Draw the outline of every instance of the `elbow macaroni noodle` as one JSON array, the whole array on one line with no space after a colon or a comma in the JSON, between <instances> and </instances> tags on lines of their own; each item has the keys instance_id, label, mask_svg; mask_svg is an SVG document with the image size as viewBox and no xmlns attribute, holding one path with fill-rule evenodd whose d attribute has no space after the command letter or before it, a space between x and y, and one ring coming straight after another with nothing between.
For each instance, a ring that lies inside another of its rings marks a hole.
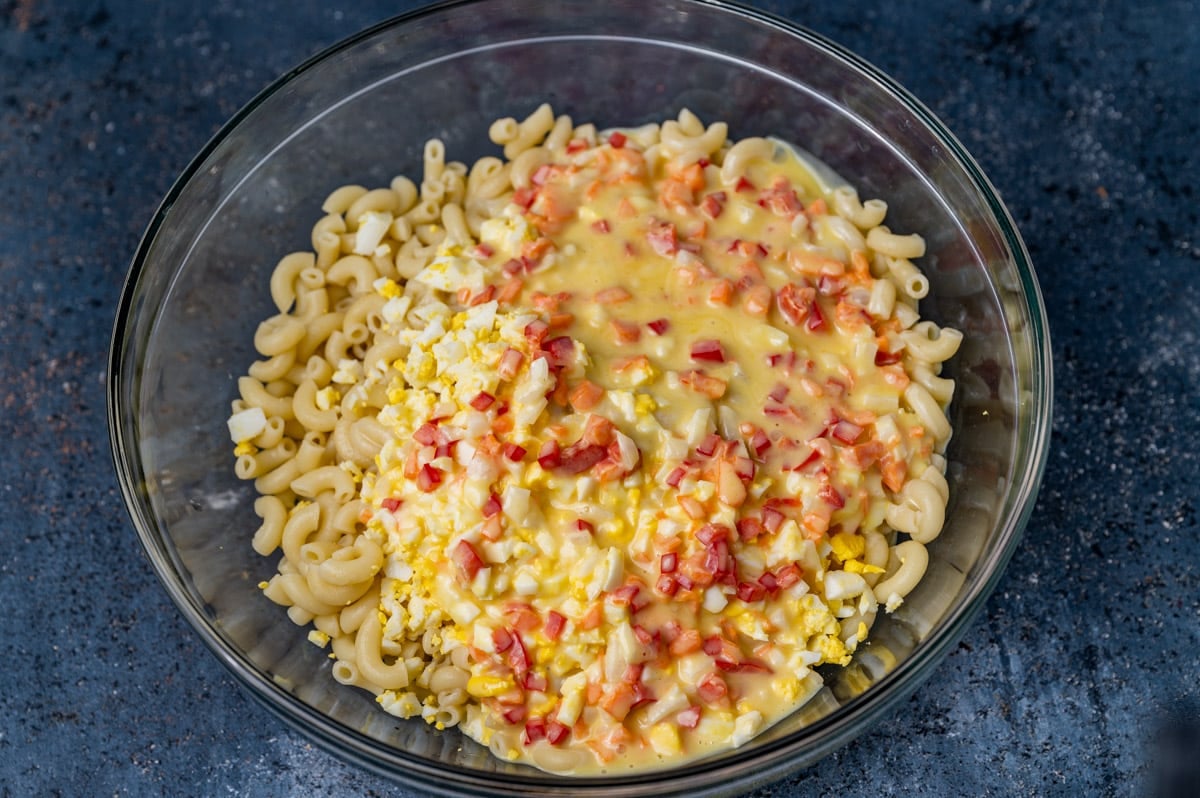
<instances>
[{"instance_id":1,"label":"elbow macaroni noodle","mask_svg":"<svg viewBox=\"0 0 1200 798\"><path fill-rule=\"evenodd\" d=\"M887 206L846 186L827 189L793 150L773 139L728 140L726 123L705 124L689 111L658 124L601 133L542 106L525 119L498 119L488 132L505 156L450 162L441 140L425 143L421 181L399 176L384 188L343 185L324 198L308 251L284 255L270 276L269 293L277 311L253 335L259 359L241 379L229 424L239 478L255 482L253 550L280 560L263 593L332 654L334 679L373 692L384 711L459 728L500 756L565 774L659 765L744 743L815 694L820 663L847 664L883 608L892 612L920 582L944 520L949 490L944 474L953 381L939 375L963 336L919 318L916 306L930 286L916 265L925 241L883 227Z\"/></svg>"}]
</instances>

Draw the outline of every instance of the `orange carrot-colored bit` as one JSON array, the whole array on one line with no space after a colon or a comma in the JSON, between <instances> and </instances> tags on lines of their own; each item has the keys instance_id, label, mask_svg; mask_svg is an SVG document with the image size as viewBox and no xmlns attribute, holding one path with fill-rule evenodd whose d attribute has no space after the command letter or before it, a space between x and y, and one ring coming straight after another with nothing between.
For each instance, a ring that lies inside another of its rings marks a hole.
<instances>
[{"instance_id":1,"label":"orange carrot-colored bit","mask_svg":"<svg viewBox=\"0 0 1200 798\"><path fill-rule=\"evenodd\" d=\"M580 440L588 445L595 445L608 446L614 439L615 426L611 420L601 415L596 414L588 417L581 435Z\"/></svg>"},{"instance_id":2,"label":"orange carrot-colored bit","mask_svg":"<svg viewBox=\"0 0 1200 798\"><path fill-rule=\"evenodd\" d=\"M522 247L521 255L535 261L539 261L548 253L553 249L553 242L548 238L541 237L530 242L526 242Z\"/></svg>"},{"instance_id":3,"label":"orange carrot-colored bit","mask_svg":"<svg viewBox=\"0 0 1200 798\"><path fill-rule=\"evenodd\" d=\"M706 374L697 370L691 370L680 374L679 378L681 383L695 391L713 399L718 399L724 395L728 384L723 380Z\"/></svg>"},{"instance_id":4,"label":"orange carrot-colored bit","mask_svg":"<svg viewBox=\"0 0 1200 798\"><path fill-rule=\"evenodd\" d=\"M588 183L583 192L586 200L594 201L606 184L598 179Z\"/></svg>"},{"instance_id":5,"label":"orange carrot-colored bit","mask_svg":"<svg viewBox=\"0 0 1200 798\"><path fill-rule=\"evenodd\" d=\"M458 289L456 293L456 300L461 305L466 306L471 296L471 289L465 286Z\"/></svg>"},{"instance_id":6,"label":"orange carrot-colored bit","mask_svg":"<svg viewBox=\"0 0 1200 798\"><path fill-rule=\"evenodd\" d=\"M702 643L702 639L698 630L694 629L683 629L671 643L669 648L671 653L677 656L682 656L700 650Z\"/></svg>"},{"instance_id":7,"label":"orange carrot-colored bit","mask_svg":"<svg viewBox=\"0 0 1200 798\"><path fill-rule=\"evenodd\" d=\"M549 398L553 403L559 406L565 407L568 403L569 390L566 381L560 376L552 392L550 393Z\"/></svg>"},{"instance_id":8,"label":"orange carrot-colored bit","mask_svg":"<svg viewBox=\"0 0 1200 798\"><path fill-rule=\"evenodd\" d=\"M734 292L734 287L732 282L726 279L720 279L713 287L710 291L709 298L710 302L721 305L728 306L732 304Z\"/></svg>"},{"instance_id":9,"label":"orange carrot-colored bit","mask_svg":"<svg viewBox=\"0 0 1200 798\"><path fill-rule=\"evenodd\" d=\"M604 695L603 687L600 683L588 681L586 689L586 703L589 705L596 705Z\"/></svg>"},{"instance_id":10,"label":"orange carrot-colored bit","mask_svg":"<svg viewBox=\"0 0 1200 798\"><path fill-rule=\"evenodd\" d=\"M624 682L619 682L600 700L599 706L619 721L623 721L630 711L635 699L632 686Z\"/></svg>"},{"instance_id":11,"label":"orange carrot-colored bit","mask_svg":"<svg viewBox=\"0 0 1200 798\"><path fill-rule=\"evenodd\" d=\"M548 295L541 292L533 292L530 296L530 301L537 309L548 313L552 313L557 311L561 301L558 295Z\"/></svg>"},{"instance_id":12,"label":"orange carrot-colored bit","mask_svg":"<svg viewBox=\"0 0 1200 798\"><path fill-rule=\"evenodd\" d=\"M680 572L691 580L697 586L702 588L707 587L715 581L715 577L711 572L707 563L708 555L706 551L700 550L681 560L678 566Z\"/></svg>"},{"instance_id":13,"label":"orange carrot-colored bit","mask_svg":"<svg viewBox=\"0 0 1200 798\"><path fill-rule=\"evenodd\" d=\"M614 170L613 180L617 180L627 177L633 177L640 178L646 174L646 162L641 153L628 147L611 150L612 166L620 168Z\"/></svg>"},{"instance_id":14,"label":"orange carrot-colored bit","mask_svg":"<svg viewBox=\"0 0 1200 798\"><path fill-rule=\"evenodd\" d=\"M509 413L498 417L492 422L492 429L498 433L505 434L511 431L514 425L514 418L513 414Z\"/></svg>"},{"instance_id":15,"label":"orange carrot-colored bit","mask_svg":"<svg viewBox=\"0 0 1200 798\"><path fill-rule=\"evenodd\" d=\"M867 324L869 318L865 312L858 306L840 299L839 299L836 306L835 312L835 316L839 325L845 329L850 330L856 330Z\"/></svg>"},{"instance_id":16,"label":"orange carrot-colored bit","mask_svg":"<svg viewBox=\"0 0 1200 798\"><path fill-rule=\"evenodd\" d=\"M696 499L690 495L678 496L677 501L687 515L694 520L698 520L702 518L706 515L703 505Z\"/></svg>"},{"instance_id":17,"label":"orange carrot-colored bit","mask_svg":"<svg viewBox=\"0 0 1200 798\"><path fill-rule=\"evenodd\" d=\"M617 218L630 219L635 217L639 214L633 204L626 198L622 198L618 204L616 210Z\"/></svg>"},{"instance_id":18,"label":"orange carrot-colored bit","mask_svg":"<svg viewBox=\"0 0 1200 798\"><path fill-rule=\"evenodd\" d=\"M491 431L478 440L477 450L478 449L488 455L495 457L499 455L502 450L503 445Z\"/></svg>"},{"instance_id":19,"label":"orange carrot-colored bit","mask_svg":"<svg viewBox=\"0 0 1200 798\"><path fill-rule=\"evenodd\" d=\"M502 286L496 298L499 304L508 304L513 302L519 295L524 285L523 281L517 277L512 277Z\"/></svg>"},{"instance_id":20,"label":"orange carrot-colored bit","mask_svg":"<svg viewBox=\"0 0 1200 798\"><path fill-rule=\"evenodd\" d=\"M898 318L893 316L885 319L876 320L873 325L873 328L879 336L885 335L889 333L897 333L901 331L901 326Z\"/></svg>"},{"instance_id":21,"label":"orange carrot-colored bit","mask_svg":"<svg viewBox=\"0 0 1200 798\"><path fill-rule=\"evenodd\" d=\"M825 534L829 527L829 519L822 514L813 512L805 515L802 521L806 538L810 540L817 541Z\"/></svg>"},{"instance_id":22,"label":"orange carrot-colored bit","mask_svg":"<svg viewBox=\"0 0 1200 798\"><path fill-rule=\"evenodd\" d=\"M599 603L593 603L579 620L578 624L580 629L588 631L599 627L603 619L603 606Z\"/></svg>"},{"instance_id":23,"label":"orange carrot-colored bit","mask_svg":"<svg viewBox=\"0 0 1200 798\"><path fill-rule=\"evenodd\" d=\"M620 358L612 361L611 369L615 373L623 373L634 367L644 369L650 367L648 356L642 355L632 357Z\"/></svg>"},{"instance_id":24,"label":"orange carrot-colored bit","mask_svg":"<svg viewBox=\"0 0 1200 798\"><path fill-rule=\"evenodd\" d=\"M621 286L611 286L600 291L595 294L594 299L598 304L607 305L617 304L625 302L631 299L632 295L628 290Z\"/></svg>"},{"instance_id":25,"label":"orange carrot-colored bit","mask_svg":"<svg viewBox=\"0 0 1200 798\"><path fill-rule=\"evenodd\" d=\"M806 213L810 215L824 215L828 214L827 204L823 198L819 197L810 202L806 209Z\"/></svg>"},{"instance_id":26,"label":"orange carrot-colored bit","mask_svg":"<svg viewBox=\"0 0 1200 798\"><path fill-rule=\"evenodd\" d=\"M700 166L700 161L693 161L686 166L681 166L675 161L667 161L667 180L679 182L694 191L700 191L704 186L704 167Z\"/></svg>"},{"instance_id":27,"label":"orange carrot-colored bit","mask_svg":"<svg viewBox=\"0 0 1200 798\"><path fill-rule=\"evenodd\" d=\"M531 225L543 236L553 236L560 232L565 225L565 222L557 220L551 220L546 217L531 213L527 217Z\"/></svg>"},{"instance_id":28,"label":"orange carrot-colored bit","mask_svg":"<svg viewBox=\"0 0 1200 798\"><path fill-rule=\"evenodd\" d=\"M761 267L753 260L745 260L739 264L738 269L739 273L745 278L749 278L753 280L760 281L765 280Z\"/></svg>"},{"instance_id":29,"label":"orange carrot-colored bit","mask_svg":"<svg viewBox=\"0 0 1200 798\"><path fill-rule=\"evenodd\" d=\"M880 458L880 467L883 484L891 491L898 492L902 489L906 478L907 466L904 460L887 453Z\"/></svg>"},{"instance_id":30,"label":"orange carrot-colored bit","mask_svg":"<svg viewBox=\"0 0 1200 798\"><path fill-rule=\"evenodd\" d=\"M752 286L745 291L743 306L747 313L754 316L766 316L770 308L772 296L771 290L767 285L760 284Z\"/></svg>"},{"instance_id":31,"label":"orange carrot-colored bit","mask_svg":"<svg viewBox=\"0 0 1200 798\"><path fill-rule=\"evenodd\" d=\"M586 379L569 392L569 401L572 407L578 412L584 412L593 408L603 399L605 391L602 387Z\"/></svg>"},{"instance_id":32,"label":"orange carrot-colored bit","mask_svg":"<svg viewBox=\"0 0 1200 798\"><path fill-rule=\"evenodd\" d=\"M610 322L610 328L617 341L622 344L627 344L636 343L640 338L641 332L640 328L637 324L613 318Z\"/></svg>"},{"instance_id":33,"label":"orange carrot-colored bit","mask_svg":"<svg viewBox=\"0 0 1200 798\"><path fill-rule=\"evenodd\" d=\"M684 183L687 187L693 191L698 191L704 188L705 182L703 168L699 162L694 162L677 173L677 179Z\"/></svg>"},{"instance_id":34,"label":"orange carrot-colored bit","mask_svg":"<svg viewBox=\"0 0 1200 798\"><path fill-rule=\"evenodd\" d=\"M735 642L740 639L741 635L740 631L731 618L722 618L719 624L726 641L732 642L735 649L737 647ZM738 651L739 656L742 652Z\"/></svg>"},{"instance_id":35,"label":"orange carrot-colored bit","mask_svg":"<svg viewBox=\"0 0 1200 798\"><path fill-rule=\"evenodd\" d=\"M871 440L864 443L850 447L848 458L852 465L864 471L869 468L877 461L886 454L886 448L879 440Z\"/></svg>"},{"instance_id":36,"label":"orange carrot-colored bit","mask_svg":"<svg viewBox=\"0 0 1200 798\"><path fill-rule=\"evenodd\" d=\"M469 306L476 306L490 301L496 296L496 286L493 284L488 284L478 293L470 298Z\"/></svg>"},{"instance_id":37,"label":"orange carrot-colored bit","mask_svg":"<svg viewBox=\"0 0 1200 798\"><path fill-rule=\"evenodd\" d=\"M805 276L820 275L841 276L845 271L845 264L838 260L820 255L803 249L791 249L788 254L788 264L792 271Z\"/></svg>"},{"instance_id":38,"label":"orange carrot-colored bit","mask_svg":"<svg viewBox=\"0 0 1200 798\"><path fill-rule=\"evenodd\" d=\"M556 183L544 185L531 209L551 222L561 222L570 219L575 211L565 188Z\"/></svg>"},{"instance_id":39,"label":"orange carrot-colored bit","mask_svg":"<svg viewBox=\"0 0 1200 798\"><path fill-rule=\"evenodd\" d=\"M851 252L850 257L851 266L853 271L856 275L869 277L869 262L864 251L856 249Z\"/></svg>"},{"instance_id":40,"label":"orange carrot-colored bit","mask_svg":"<svg viewBox=\"0 0 1200 798\"><path fill-rule=\"evenodd\" d=\"M413 448L407 457L403 471L405 477L411 479L416 477L419 470L420 470L419 451L417 448Z\"/></svg>"},{"instance_id":41,"label":"orange carrot-colored bit","mask_svg":"<svg viewBox=\"0 0 1200 798\"><path fill-rule=\"evenodd\" d=\"M694 207L695 199L693 191L684 184L674 181L666 181L660 191L659 200L663 206L677 213L686 214Z\"/></svg>"},{"instance_id":42,"label":"orange carrot-colored bit","mask_svg":"<svg viewBox=\"0 0 1200 798\"><path fill-rule=\"evenodd\" d=\"M551 331L559 331L567 329L573 323L575 316L570 313L552 313L547 321L548 326Z\"/></svg>"}]
</instances>

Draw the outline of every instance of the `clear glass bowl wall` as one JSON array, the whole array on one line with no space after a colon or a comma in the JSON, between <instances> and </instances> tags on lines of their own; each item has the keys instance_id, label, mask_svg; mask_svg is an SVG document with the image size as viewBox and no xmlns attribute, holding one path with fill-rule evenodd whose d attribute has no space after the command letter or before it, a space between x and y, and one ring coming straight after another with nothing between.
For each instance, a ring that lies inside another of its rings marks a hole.
<instances>
[{"instance_id":1,"label":"clear glass bowl wall","mask_svg":"<svg viewBox=\"0 0 1200 798\"><path fill-rule=\"evenodd\" d=\"M928 676L990 593L1027 520L1045 459L1050 411L1050 367L1045 317L1032 268L1009 215L967 153L923 107L866 63L806 31L750 10L690 1L577 3L551 17L538 0L447 3L364 32L283 77L229 123L181 177L156 216L135 259L117 319L110 372L110 417L117 470L139 536L170 595L211 648L258 700L324 746L377 771L438 791L525 795L685 793L695 795L741 789L809 764L859 733ZM545 100L558 112L605 127L660 120L688 107L706 121L726 120L733 136L774 135L803 146L859 188L861 196L886 198L892 230L923 233L930 253L921 261L933 287L922 314L963 331L967 341L948 371L960 384L952 410L955 433L949 449L951 495L945 532L931 547L929 575L898 612L882 618L848 670L831 672L827 688L799 713L741 749L672 771L570 781L499 761L455 730L435 734L423 721L401 721L380 711L369 694L335 683L327 658L255 586L273 570L248 544L256 526L252 487L235 479L225 423L239 376L255 357L251 343L256 323L275 312L266 286L278 257L307 247L323 196L342 183L383 186L396 174L419 175L423 142L434 135L445 142L449 158L466 161L497 152L486 136L494 118L525 115Z\"/></svg>"}]
</instances>

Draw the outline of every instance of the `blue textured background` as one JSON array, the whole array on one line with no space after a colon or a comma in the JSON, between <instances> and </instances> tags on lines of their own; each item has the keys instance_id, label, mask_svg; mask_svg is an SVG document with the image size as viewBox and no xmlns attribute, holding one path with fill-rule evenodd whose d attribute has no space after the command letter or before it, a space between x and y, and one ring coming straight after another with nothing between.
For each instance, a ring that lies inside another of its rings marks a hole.
<instances>
[{"instance_id":1,"label":"blue textured background","mask_svg":"<svg viewBox=\"0 0 1200 798\"><path fill-rule=\"evenodd\" d=\"M929 0L883 11L867 0L756 3L834 38L905 84L958 134L1004 196L1034 256L1051 319L1056 375L1054 448L1038 504L1023 544L984 612L934 678L885 722L824 762L756 796L1029 795L1119 795L1147 791L1161 772L1159 732L1170 710L1196 721L1200 667L1200 539L1197 528L1200 391L1200 228L1196 211L1200 110L1200 16L1193 2L1124 3L1084 0L1054 3ZM219 124L280 73L355 30L417 4L406 2L152 2L148 0L0 0L0 436L8 455L0 458L0 795L406 795L312 747L246 698L171 607L142 553L117 492L108 453L104 408L105 359L114 309L129 258L161 195Z\"/></svg>"}]
</instances>

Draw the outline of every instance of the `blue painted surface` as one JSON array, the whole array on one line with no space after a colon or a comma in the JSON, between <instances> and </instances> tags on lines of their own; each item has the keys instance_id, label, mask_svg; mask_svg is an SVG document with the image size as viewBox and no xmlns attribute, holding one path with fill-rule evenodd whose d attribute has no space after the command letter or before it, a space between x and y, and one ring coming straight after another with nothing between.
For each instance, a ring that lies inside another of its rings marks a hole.
<instances>
[{"instance_id":1,"label":"blue painted surface","mask_svg":"<svg viewBox=\"0 0 1200 798\"><path fill-rule=\"evenodd\" d=\"M886 11L866 0L766 2L756 4L809 26L868 58L909 88L958 134L1004 196L1033 254L1051 319L1056 375L1054 451L1026 539L980 618L930 681L878 728L806 771L755 796L1098 795L1141 793L1160 776L1157 735L1171 709L1196 722L1200 668L1200 468L1200 250L1195 143L1200 112L1200 18L1192 2L921 2ZM180 618L152 573L123 509L109 460L104 410L105 359L112 316L129 258L159 199L188 161L227 117L279 74L326 46L413 3L259 2L158 3L147 0L10 0L0 4L0 441L0 627L5 663L0 672L0 795L406 795L401 790L321 752L248 700ZM1174 747L1195 757L1196 745L1171 737Z\"/></svg>"}]
</instances>

